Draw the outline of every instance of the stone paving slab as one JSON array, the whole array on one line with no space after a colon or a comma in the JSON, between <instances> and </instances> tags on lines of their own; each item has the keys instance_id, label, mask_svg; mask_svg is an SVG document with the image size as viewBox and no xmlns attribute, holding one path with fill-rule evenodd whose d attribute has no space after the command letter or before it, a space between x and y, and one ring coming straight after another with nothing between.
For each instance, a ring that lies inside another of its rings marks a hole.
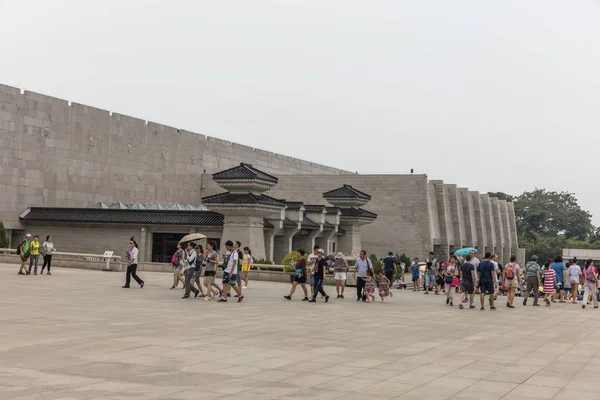
<instances>
[{"instance_id":1,"label":"stone paving slab","mask_svg":"<svg viewBox=\"0 0 600 400\"><path fill-rule=\"evenodd\" d=\"M445 305L444 297L394 289L394 297L383 303L356 303L353 288L348 288L346 299L307 305L298 294L290 303L282 298L290 285L267 282L251 282L244 303L219 304L195 299L181 300L182 290L170 290L170 274L140 273L147 286L121 290L124 274L83 270L54 268L52 276L18 276L14 265L1 264L0 269L0 399L214 399L227 398L250 399L535 399L600 398L600 384L597 378L600 367L599 311L569 304L557 304L549 308L517 305L516 309L506 309L499 298L499 311L462 310Z\"/></svg>"}]
</instances>

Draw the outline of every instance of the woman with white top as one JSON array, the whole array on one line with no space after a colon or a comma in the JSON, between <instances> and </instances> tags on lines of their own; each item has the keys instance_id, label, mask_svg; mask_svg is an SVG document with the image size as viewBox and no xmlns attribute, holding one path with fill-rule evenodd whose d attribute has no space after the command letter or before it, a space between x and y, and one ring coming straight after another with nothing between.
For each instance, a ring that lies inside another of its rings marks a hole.
<instances>
[{"instance_id":1,"label":"woman with white top","mask_svg":"<svg viewBox=\"0 0 600 400\"><path fill-rule=\"evenodd\" d=\"M52 255L56 250L53 244L52 238L49 234L42 246L41 252L43 253L43 265L41 271L42 276L47 265L47 275L51 275L51 267Z\"/></svg>"},{"instance_id":2,"label":"woman with white top","mask_svg":"<svg viewBox=\"0 0 600 400\"><path fill-rule=\"evenodd\" d=\"M567 273L571 288L572 300L572 304L577 304L577 297L579 292L578 291L582 276L582 271L580 266L575 262L569 266Z\"/></svg>"},{"instance_id":3,"label":"woman with white top","mask_svg":"<svg viewBox=\"0 0 600 400\"><path fill-rule=\"evenodd\" d=\"M136 273L139 256L139 251L138 246L136 242L133 237L132 237L129 243L129 249L127 253L127 265L126 282L124 288L130 288L130 282L132 276L140 286L142 289L144 285L144 281L140 279Z\"/></svg>"},{"instance_id":4,"label":"woman with white top","mask_svg":"<svg viewBox=\"0 0 600 400\"><path fill-rule=\"evenodd\" d=\"M204 285L207 289L207 294L204 300L211 301L215 296L219 296L222 291L220 287L214 282L218 264L219 260L219 255L216 249L216 244L213 240L207 243L207 248L205 252L205 256L206 264L204 276ZM217 287L216 293L213 287Z\"/></svg>"}]
</instances>

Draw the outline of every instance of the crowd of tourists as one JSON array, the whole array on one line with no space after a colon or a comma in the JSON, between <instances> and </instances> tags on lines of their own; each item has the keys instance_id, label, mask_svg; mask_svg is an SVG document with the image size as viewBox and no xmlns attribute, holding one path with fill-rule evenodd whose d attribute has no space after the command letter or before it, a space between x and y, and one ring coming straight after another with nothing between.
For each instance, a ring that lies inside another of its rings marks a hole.
<instances>
[{"instance_id":1,"label":"crowd of tourists","mask_svg":"<svg viewBox=\"0 0 600 400\"><path fill-rule=\"evenodd\" d=\"M476 294L480 296L480 309L485 311L485 297L488 296L489 310L496 310L495 302L499 296L506 296L506 308L514 308L515 296L521 296L523 306L527 305L529 297L533 297L533 306L539 306L540 298L548 308L554 303L581 302L583 308L592 303L594 308L598 308L598 270L589 259L581 267L576 259L565 264L560 256L541 265L535 254L523 267L518 264L515 256L510 257L510 262L503 266L498 261L498 256L487 252L481 261L473 251L463 259L451 254L448 262L437 260L431 251L423 264L416 257L411 266L413 291L423 290L424 294L445 295L445 304L454 307L455 297L460 309L476 307L474 303ZM180 281L184 290L183 298L200 297L207 301L227 302L233 291L239 303L244 299L243 291L249 286L249 272L254 262L250 248L242 246L241 242L228 240L225 244L226 254L221 259L215 241L209 241L205 249L192 241L178 246L171 260L173 275L172 289L178 288ZM326 275L331 269L335 282L337 299L344 299L346 283L350 269L345 256L339 252L333 257L326 257L323 249L316 245L310 254L299 248L290 291L284 298L291 301L299 285L303 293L302 300L311 303L316 302L319 296L327 303L330 298L323 288ZM398 273L397 261L391 252L382 260L382 269L376 273L365 251L361 250L352 272L356 285L356 301L375 302L377 292L381 302L394 295L390 289ZM52 256L56 249L50 234L42 244L38 235L27 234L25 238L16 248L21 260L18 275L37 275L41 255L43 262L39 272L43 275L47 267L47 275L51 275ZM125 256L127 270L124 288L129 288L132 277L142 289L145 283L137 274L139 248L135 238L131 237ZM217 269L222 260L223 268L222 287L216 281ZM399 288L406 287L403 283L404 269L402 265ZM309 297L307 284L311 287Z\"/></svg>"},{"instance_id":2,"label":"crowd of tourists","mask_svg":"<svg viewBox=\"0 0 600 400\"><path fill-rule=\"evenodd\" d=\"M500 295L506 296L506 308L513 308L517 294L523 298L523 306L527 305L529 297L533 297L533 306L539 306L539 299L542 298L547 308L556 302L561 303L582 301L582 309L592 303L594 308L598 308L598 296L597 292L598 272L591 259L586 261L582 269L576 259L565 264L561 256L548 260L542 265L538 264L538 257L534 255L522 268L516 261L516 257L512 256L509 263L503 266L498 262L498 256L487 252L481 262L472 250L461 264L458 257L452 254L448 262L435 260L434 253L430 253L426 263L421 263L415 258L411 268L413 285L413 291L423 290L424 294L435 293L436 295L445 294L446 305L454 306L454 297L458 294L459 308L464 309L467 302L470 309L476 308L474 301L475 294L480 294L480 310L485 310L485 296L488 296L490 310L496 310L495 302Z\"/></svg>"}]
</instances>

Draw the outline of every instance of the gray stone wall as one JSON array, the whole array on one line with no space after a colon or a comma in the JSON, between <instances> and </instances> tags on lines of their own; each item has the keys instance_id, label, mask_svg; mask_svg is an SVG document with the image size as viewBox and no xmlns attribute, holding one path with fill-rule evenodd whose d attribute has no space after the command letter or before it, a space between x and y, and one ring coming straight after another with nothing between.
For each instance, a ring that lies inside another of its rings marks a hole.
<instances>
[{"instance_id":1,"label":"gray stone wall","mask_svg":"<svg viewBox=\"0 0 600 400\"><path fill-rule=\"evenodd\" d=\"M22 228L17 217L29 206L54 206L87 207L96 202L174 202L199 204L203 195L201 174L215 172L237 165L242 161L251 163L263 171L277 175L289 173L298 174L340 174L344 171L298 159L123 115L7 86L0 84L0 218L9 230Z\"/></svg>"}]
</instances>

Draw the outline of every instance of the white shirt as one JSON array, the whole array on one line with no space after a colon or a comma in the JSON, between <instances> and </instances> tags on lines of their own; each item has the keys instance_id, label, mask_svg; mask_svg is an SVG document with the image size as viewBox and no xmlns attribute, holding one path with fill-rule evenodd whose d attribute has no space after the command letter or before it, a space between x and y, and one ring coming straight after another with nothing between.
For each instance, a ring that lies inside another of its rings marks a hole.
<instances>
[{"instance_id":1,"label":"white shirt","mask_svg":"<svg viewBox=\"0 0 600 400\"><path fill-rule=\"evenodd\" d=\"M583 274L582 273L580 265L574 264L569 267L568 272L571 281L572 280L579 280L579 275Z\"/></svg>"},{"instance_id":2,"label":"white shirt","mask_svg":"<svg viewBox=\"0 0 600 400\"><path fill-rule=\"evenodd\" d=\"M227 257L229 257L227 265L225 272L229 273L231 275L236 275L237 273L237 266L239 258L238 251L234 250L230 252L228 250L227 255Z\"/></svg>"},{"instance_id":3,"label":"white shirt","mask_svg":"<svg viewBox=\"0 0 600 400\"><path fill-rule=\"evenodd\" d=\"M42 246L46 251L49 255L56 251L52 242L44 242Z\"/></svg>"},{"instance_id":4,"label":"white shirt","mask_svg":"<svg viewBox=\"0 0 600 400\"><path fill-rule=\"evenodd\" d=\"M474 257L469 261L475 268L475 270L477 270L477 266L480 264L480 260L476 257Z\"/></svg>"},{"instance_id":5,"label":"white shirt","mask_svg":"<svg viewBox=\"0 0 600 400\"><path fill-rule=\"evenodd\" d=\"M318 256L312 253L308 256L307 261L307 267L311 267L312 268L311 275L314 275L314 268L313 268L315 263L318 259Z\"/></svg>"},{"instance_id":6,"label":"white shirt","mask_svg":"<svg viewBox=\"0 0 600 400\"><path fill-rule=\"evenodd\" d=\"M189 252L188 252L186 260L187 262L186 267L185 265L185 270L189 270L190 269L195 268L196 253L193 249Z\"/></svg>"},{"instance_id":7,"label":"white shirt","mask_svg":"<svg viewBox=\"0 0 600 400\"><path fill-rule=\"evenodd\" d=\"M131 265L138 264L139 249L134 246L130 251L130 256L131 260L130 263Z\"/></svg>"}]
</instances>

